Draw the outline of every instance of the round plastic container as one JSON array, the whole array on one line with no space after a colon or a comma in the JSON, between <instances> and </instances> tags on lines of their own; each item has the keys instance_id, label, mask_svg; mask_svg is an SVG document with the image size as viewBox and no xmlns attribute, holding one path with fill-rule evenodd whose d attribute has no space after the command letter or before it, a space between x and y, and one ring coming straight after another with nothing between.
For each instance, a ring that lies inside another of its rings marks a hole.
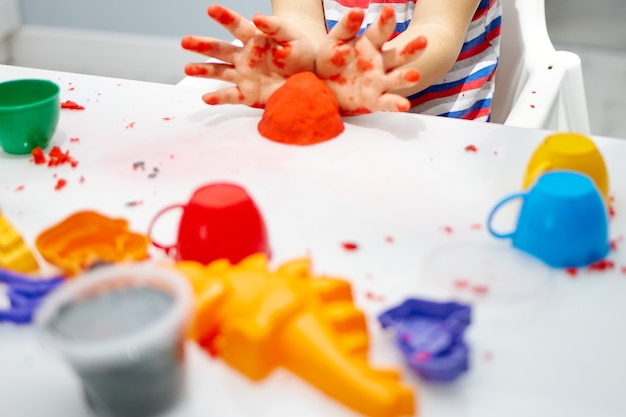
<instances>
[{"instance_id":1,"label":"round plastic container","mask_svg":"<svg viewBox=\"0 0 626 417\"><path fill-rule=\"evenodd\" d=\"M193 303L192 289L186 279L173 269L162 268L151 264L119 264L99 267L73 279L54 292L43 302L36 316L36 323L46 345L57 351L77 373L82 382L88 405L100 416L144 417L160 413L177 402L184 387L184 343Z\"/></svg>"},{"instance_id":2,"label":"round plastic container","mask_svg":"<svg viewBox=\"0 0 626 417\"><path fill-rule=\"evenodd\" d=\"M0 146L6 152L12 154L28 154L37 146L44 148L48 145L56 129L60 114L60 90L58 85L48 80L32 79L21 79L0 83Z\"/></svg>"}]
</instances>

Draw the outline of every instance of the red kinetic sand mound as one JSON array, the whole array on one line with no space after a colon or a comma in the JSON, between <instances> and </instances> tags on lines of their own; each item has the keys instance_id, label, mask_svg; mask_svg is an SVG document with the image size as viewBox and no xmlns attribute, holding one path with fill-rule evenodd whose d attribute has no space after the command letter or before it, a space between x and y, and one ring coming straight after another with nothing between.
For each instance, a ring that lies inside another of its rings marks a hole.
<instances>
[{"instance_id":1,"label":"red kinetic sand mound","mask_svg":"<svg viewBox=\"0 0 626 417\"><path fill-rule=\"evenodd\" d=\"M258 125L258 129L261 135L273 141L296 145L309 145L333 139L344 131L344 125L340 115L337 101L332 92L324 82L311 72L303 72L292 76L268 99L263 116Z\"/></svg>"}]
</instances>

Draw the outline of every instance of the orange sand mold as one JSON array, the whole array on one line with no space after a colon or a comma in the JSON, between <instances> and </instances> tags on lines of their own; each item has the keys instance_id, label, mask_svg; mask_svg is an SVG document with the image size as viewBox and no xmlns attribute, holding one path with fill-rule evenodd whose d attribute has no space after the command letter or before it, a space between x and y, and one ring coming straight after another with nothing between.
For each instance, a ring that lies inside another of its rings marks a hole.
<instances>
[{"instance_id":1,"label":"orange sand mold","mask_svg":"<svg viewBox=\"0 0 626 417\"><path fill-rule=\"evenodd\" d=\"M78 211L41 233L36 239L35 244L43 258L51 264L61 268L67 276L73 276L100 262L112 262L135 261L143 260L148 258L147 248L150 242L147 236L131 232L126 219L113 219L93 211Z\"/></svg>"},{"instance_id":2,"label":"orange sand mold","mask_svg":"<svg viewBox=\"0 0 626 417\"><path fill-rule=\"evenodd\" d=\"M257 127L260 134L270 140L286 144L299 145L310 145L330 140L336 137L344 131L344 125L340 115L338 103L334 95L328 86L312 72L302 72L288 78L285 84L273 93L267 101L263 116Z\"/></svg>"}]
</instances>

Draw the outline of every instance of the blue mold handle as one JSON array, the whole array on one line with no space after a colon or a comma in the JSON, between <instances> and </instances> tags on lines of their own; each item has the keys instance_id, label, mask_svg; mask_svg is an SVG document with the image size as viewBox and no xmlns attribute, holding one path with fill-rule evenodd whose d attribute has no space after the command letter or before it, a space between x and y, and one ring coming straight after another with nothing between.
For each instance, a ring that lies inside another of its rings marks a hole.
<instances>
[{"instance_id":1,"label":"blue mold handle","mask_svg":"<svg viewBox=\"0 0 626 417\"><path fill-rule=\"evenodd\" d=\"M50 278L34 278L30 276L3 269L0 269L0 282L12 286L21 286L25 288L35 288L56 286L64 280L63 276L58 276Z\"/></svg>"},{"instance_id":2,"label":"blue mold handle","mask_svg":"<svg viewBox=\"0 0 626 417\"><path fill-rule=\"evenodd\" d=\"M469 348L464 340L464 332L471 322L471 307L454 302L448 302L442 303L412 298L406 300L398 306L386 311L379 315L378 319L382 327L386 329L394 329L396 336L396 345L403 355L409 367L424 379L429 381L444 382L451 382L469 369Z\"/></svg>"},{"instance_id":3,"label":"blue mold handle","mask_svg":"<svg viewBox=\"0 0 626 417\"><path fill-rule=\"evenodd\" d=\"M58 286L64 282L64 278L60 276L46 279L33 278L27 275L20 274L10 271L0 269L0 282L7 285L7 295L12 306L7 310L0 310L0 322L5 321L9 321L18 324L27 324L31 322L33 315L43 298Z\"/></svg>"},{"instance_id":4,"label":"blue mold handle","mask_svg":"<svg viewBox=\"0 0 626 417\"><path fill-rule=\"evenodd\" d=\"M0 310L0 323L4 321L11 322L17 324L30 324L32 320L34 312L34 308L24 307L13 307L8 310Z\"/></svg>"},{"instance_id":5,"label":"blue mold handle","mask_svg":"<svg viewBox=\"0 0 626 417\"><path fill-rule=\"evenodd\" d=\"M511 232L507 233L500 233L494 230L492 224L493 219L498 210L503 206L513 200L519 198L525 198L528 192L518 192L520 193L515 193L505 198L498 203L496 205L491 211L488 217L487 222L487 228L489 232L495 237L501 239L512 238L515 233L515 230Z\"/></svg>"}]
</instances>

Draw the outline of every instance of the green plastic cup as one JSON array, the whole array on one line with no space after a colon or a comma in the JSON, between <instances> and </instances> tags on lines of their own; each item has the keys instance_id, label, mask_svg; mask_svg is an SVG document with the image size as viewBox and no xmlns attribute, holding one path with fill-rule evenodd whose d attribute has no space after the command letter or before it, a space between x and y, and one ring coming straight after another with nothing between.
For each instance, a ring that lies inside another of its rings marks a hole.
<instances>
[{"instance_id":1,"label":"green plastic cup","mask_svg":"<svg viewBox=\"0 0 626 417\"><path fill-rule=\"evenodd\" d=\"M0 83L0 146L6 152L12 154L28 154L37 146L44 148L49 144L57 125L60 113L59 86L51 81L36 79L21 79Z\"/></svg>"}]
</instances>

